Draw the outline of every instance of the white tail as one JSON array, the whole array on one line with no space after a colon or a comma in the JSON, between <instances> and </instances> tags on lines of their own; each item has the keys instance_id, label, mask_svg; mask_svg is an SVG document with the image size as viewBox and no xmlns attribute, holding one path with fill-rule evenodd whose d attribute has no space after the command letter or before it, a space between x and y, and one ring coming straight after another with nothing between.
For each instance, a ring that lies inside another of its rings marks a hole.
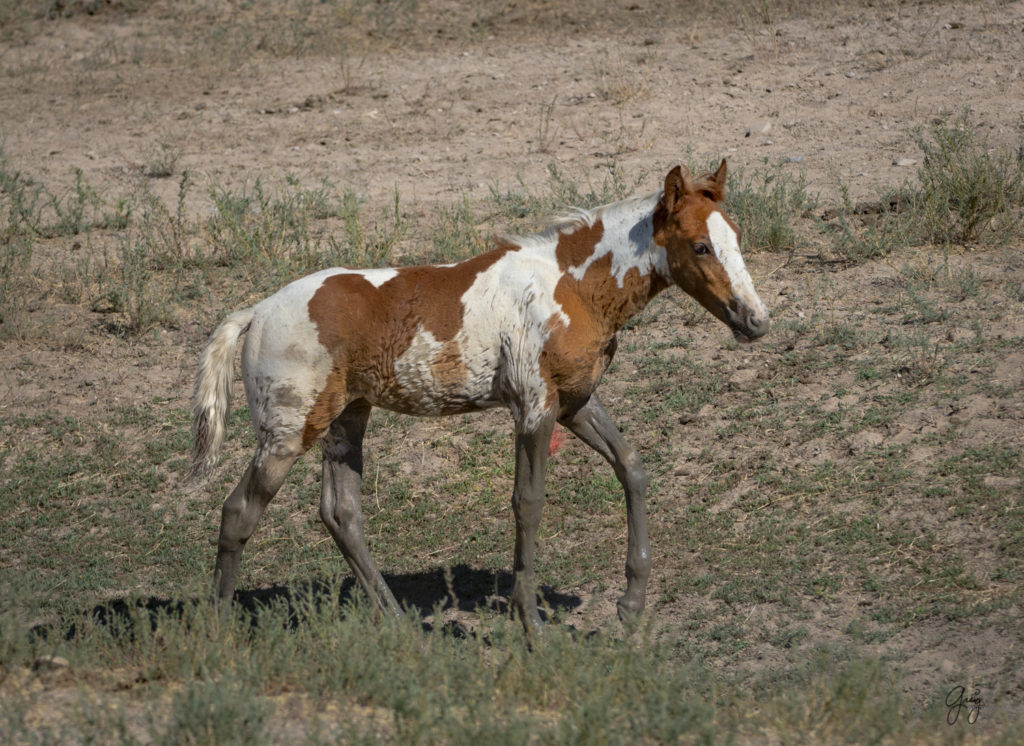
<instances>
[{"instance_id":1,"label":"white tail","mask_svg":"<svg viewBox=\"0 0 1024 746\"><path fill-rule=\"evenodd\" d=\"M226 421L229 410L234 351L239 338L247 331L255 310L250 308L230 314L213 333L201 357L193 398L193 448L190 478L200 477L208 472L215 464L226 433Z\"/></svg>"}]
</instances>

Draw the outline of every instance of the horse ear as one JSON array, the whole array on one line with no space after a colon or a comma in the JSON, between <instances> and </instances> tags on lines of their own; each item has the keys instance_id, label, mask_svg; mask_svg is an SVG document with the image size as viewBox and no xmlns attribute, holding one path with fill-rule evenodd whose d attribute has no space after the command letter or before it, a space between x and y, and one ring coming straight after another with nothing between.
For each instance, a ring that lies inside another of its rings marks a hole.
<instances>
[{"instance_id":1,"label":"horse ear","mask_svg":"<svg viewBox=\"0 0 1024 746\"><path fill-rule=\"evenodd\" d=\"M714 174L709 175L704 181L709 188L706 190L709 197L716 202L720 202L725 198L726 188L727 169L726 160L723 158L720 165Z\"/></svg>"},{"instance_id":2,"label":"horse ear","mask_svg":"<svg viewBox=\"0 0 1024 746\"><path fill-rule=\"evenodd\" d=\"M685 195L686 189L686 182L681 168L678 164L666 176L662 201L664 206L668 212L672 212L679 201Z\"/></svg>"}]
</instances>

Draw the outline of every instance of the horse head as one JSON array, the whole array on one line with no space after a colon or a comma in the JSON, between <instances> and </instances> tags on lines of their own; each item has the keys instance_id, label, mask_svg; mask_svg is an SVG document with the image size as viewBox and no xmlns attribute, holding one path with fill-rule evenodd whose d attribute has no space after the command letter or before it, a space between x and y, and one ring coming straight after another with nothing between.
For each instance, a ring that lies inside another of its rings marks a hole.
<instances>
[{"instance_id":1,"label":"horse head","mask_svg":"<svg viewBox=\"0 0 1024 746\"><path fill-rule=\"evenodd\" d=\"M761 337L768 331L770 324L768 311L756 292L740 252L740 231L720 207L725 195L726 163L723 159L717 171L695 179L684 168L677 166L666 175L663 195L654 213L653 235L655 243L664 248L672 281L695 299L717 318L729 326L736 338L745 341Z\"/></svg>"}]
</instances>

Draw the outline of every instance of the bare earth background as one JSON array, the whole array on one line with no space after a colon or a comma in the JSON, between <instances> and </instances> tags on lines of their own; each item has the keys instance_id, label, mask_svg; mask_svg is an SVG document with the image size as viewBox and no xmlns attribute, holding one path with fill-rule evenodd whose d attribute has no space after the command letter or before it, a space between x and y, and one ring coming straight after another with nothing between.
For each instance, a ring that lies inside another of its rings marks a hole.
<instances>
[{"instance_id":1,"label":"bare earth background","mask_svg":"<svg viewBox=\"0 0 1024 746\"><path fill-rule=\"evenodd\" d=\"M300 4L280 13L262 4L134 3L64 4L49 18L11 14L0 40L0 133L6 165L64 195L82 178L110 203L146 188L174 212L182 173L192 176L182 209L194 221L212 213L210 194L294 182L309 189L328 181L363 197L365 215L382 214L398 196L410 226L396 253L415 253L428 242L437 212L466 203L484 236L511 227L492 205L494 190L542 188L552 166L581 185L600 185L614 166L640 192L654 191L673 165L728 159L731 172L803 175L818 204L808 222L843 204L870 200L913 179L922 157L912 133L965 111L991 147L1017 148L1024 135L1024 2L809 4L752 9L643 0L553 3L422 0L388 16L344 15L354 4ZM981 686L986 704L978 729L1024 715L1020 459L1024 421L1024 243L920 248L862 262L837 261L821 233L806 229L799 245L784 253L747 249L752 274L777 328L757 345L736 347L725 330L674 291L665 294L627 331L601 391L614 417L647 457L654 480L650 505L655 562L648 607L657 629L728 672L782 667L797 650L848 643L896 662L904 691L924 708L955 684ZM182 487L182 437L197 355L218 319L266 292L221 281L177 302L172 321L132 336L96 296L69 297L59 280L117 245L98 227L83 234L40 238L33 253L25 331L0 343L0 484L10 489L24 460L53 449L88 450L98 432L124 444L125 457L107 477L141 468L133 457L145 443L171 438L179 449L164 455L157 484L137 498L196 543L193 567L157 570L129 557L141 541L116 511L89 524L107 572L75 602L81 607L134 594L173 597L181 577L208 577L220 502L247 459L246 419L234 418L225 465L205 488ZM472 572L508 570L512 544L508 468L484 472L482 487L498 496L484 508L449 494L480 448L508 467L509 441L504 414L448 421L377 417L368 436L368 524L378 562L410 603L418 599L410 577L451 565ZM540 577L555 597L572 598L562 617L583 630L613 621L625 540L618 489L606 467L571 438L552 463ZM245 558L240 588L272 588L341 561L316 521L317 467L312 456L272 505ZM66 567L43 567L25 548L47 531L76 542L75 501L63 527L33 528L8 522L0 540L0 580L38 572L38 619L46 618ZM88 424L89 438L53 434L41 412ZM606 495L575 513L568 504L584 487ZM494 528L495 544L465 537L478 522ZM478 516L446 534L449 511ZM688 386L712 391L711 399L687 406ZM765 564L729 558L762 545ZM976 280L973 292L951 293L951 277ZM159 157L169 161L170 179L149 175ZM410 525L397 536L387 527L397 514ZM481 604L494 589L462 588ZM276 556L275 541L294 542L294 551ZM731 574L744 574L747 585L730 592ZM882 539L850 537L853 525ZM448 618L473 617L456 606Z\"/></svg>"}]
</instances>

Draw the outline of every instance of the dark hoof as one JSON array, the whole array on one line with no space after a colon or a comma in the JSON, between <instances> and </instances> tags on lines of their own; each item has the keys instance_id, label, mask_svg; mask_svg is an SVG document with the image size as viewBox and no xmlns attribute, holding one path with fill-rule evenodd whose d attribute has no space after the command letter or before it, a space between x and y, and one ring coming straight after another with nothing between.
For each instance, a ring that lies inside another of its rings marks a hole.
<instances>
[{"instance_id":1,"label":"dark hoof","mask_svg":"<svg viewBox=\"0 0 1024 746\"><path fill-rule=\"evenodd\" d=\"M637 628L642 618L643 607L632 604L624 599L620 599L617 604L617 611L618 617L624 628L627 634L632 634Z\"/></svg>"},{"instance_id":2,"label":"dark hoof","mask_svg":"<svg viewBox=\"0 0 1024 746\"><path fill-rule=\"evenodd\" d=\"M524 615L520 614L520 620L523 625L527 649L532 651L542 644L545 636L545 631L544 626L538 614L532 615Z\"/></svg>"}]
</instances>

